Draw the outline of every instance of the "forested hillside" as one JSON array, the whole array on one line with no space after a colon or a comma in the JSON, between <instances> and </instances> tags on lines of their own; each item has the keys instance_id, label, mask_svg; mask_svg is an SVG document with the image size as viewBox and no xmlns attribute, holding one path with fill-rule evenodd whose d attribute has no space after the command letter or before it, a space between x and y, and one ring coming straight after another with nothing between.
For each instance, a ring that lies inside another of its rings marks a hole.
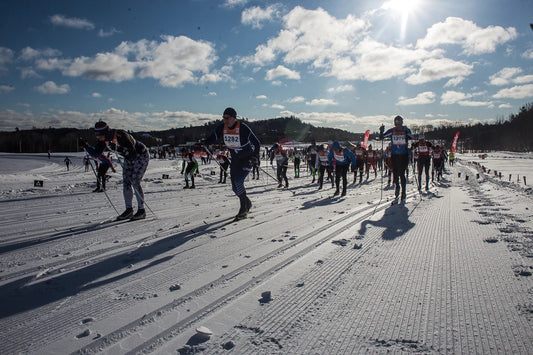
<instances>
[{"instance_id":1,"label":"forested hillside","mask_svg":"<svg viewBox=\"0 0 533 355\"><path fill-rule=\"evenodd\" d=\"M521 108L519 113L511 115L508 119L494 124L484 124L452 125L437 127L411 127L415 134L424 131L427 139L438 140L448 148L456 132L460 131L458 149L479 151L494 150L523 151L531 151L533 147L533 104L529 103ZM35 128L30 130L17 130L13 132L0 132L0 152L24 152L28 153L45 152L49 150L57 152L68 152L79 151L78 140L80 136L94 141L92 129L83 130L66 128L56 129L52 128L44 129ZM362 140L364 132L356 133L331 128L317 127L305 123L295 117L287 117L247 122L251 127L263 144L271 144L282 139L287 139L297 142L323 141L334 140L355 142ZM132 132L135 137L143 142L148 146L156 146L166 144L178 146L190 142L197 141L208 136L221 121L214 121L201 126L177 128L163 131L139 132ZM371 139L377 137L377 132L372 132Z\"/></svg>"}]
</instances>

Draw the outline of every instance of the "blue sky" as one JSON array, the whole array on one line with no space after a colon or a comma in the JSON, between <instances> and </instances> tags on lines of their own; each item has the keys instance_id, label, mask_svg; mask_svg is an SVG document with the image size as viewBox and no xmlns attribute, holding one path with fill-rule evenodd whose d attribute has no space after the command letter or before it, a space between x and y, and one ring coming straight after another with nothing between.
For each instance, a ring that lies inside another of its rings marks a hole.
<instances>
[{"instance_id":1,"label":"blue sky","mask_svg":"<svg viewBox=\"0 0 533 355\"><path fill-rule=\"evenodd\" d=\"M438 125L459 122L488 122L505 119L533 100L533 33L531 29L533 2L529 0L445 0L321 1L181 0L121 1L5 0L0 3L0 130L54 127L91 128L98 119L105 119L112 127L136 130L157 130L201 124L220 118L225 107L234 106L239 116L254 120L293 115L316 126L341 128L352 132L377 131L382 122L390 128L394 115L401 114L409 126Z\"/></svg>"}]
</instances>

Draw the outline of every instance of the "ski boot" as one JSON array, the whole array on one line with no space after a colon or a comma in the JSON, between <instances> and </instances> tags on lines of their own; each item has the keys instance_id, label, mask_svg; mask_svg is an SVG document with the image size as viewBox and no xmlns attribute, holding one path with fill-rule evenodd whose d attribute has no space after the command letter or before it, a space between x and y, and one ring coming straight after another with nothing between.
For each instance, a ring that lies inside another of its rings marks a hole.
<instances>
[{"instance_id":1,"label":"ski boot","mask_svg":"<svg viewBox=\"0 0 533 355\"><path fill-rule=\"evenodd\" d=\"M130 218L133 222L133 220L138 220L146 218L146 216L145 209L138 209L138 211Z\"/></svg>"},{"instance_id":2,"label":"ski boot","mask_svg":"<svg viewBox=\"0 0 533 355\"><path fill-rule=\"evenodd\" d=\"M131 208L126 208L126 210L120 215L115 219L117 220L122 220L129 219L133 217L133 208L129 207Z\"/></svg>"}]
</instances>

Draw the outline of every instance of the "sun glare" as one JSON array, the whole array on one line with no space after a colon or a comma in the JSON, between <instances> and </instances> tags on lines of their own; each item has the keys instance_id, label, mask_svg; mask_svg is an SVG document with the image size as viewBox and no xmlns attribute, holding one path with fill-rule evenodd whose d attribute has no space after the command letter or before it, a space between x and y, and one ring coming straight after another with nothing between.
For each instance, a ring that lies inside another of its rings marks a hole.
<instances>
[{"instance_id":1,"label":"sun glare","mask_svg":"<svg viewBox=\"0 0 533 355\"><path fill-rule=\"evenodd\" d=\"M410 15L414 15L419 10L420 4L423 0L387 0L381 7L383 10L391 12L391 16L395 17L397 16L400 21L400 36L401 40L404 40Z\"/></svg>"},{"instance_id":2,"label":"sun glare","mask_svg":"<svg viewBox=\"0 0 533 355\"><path fill-rule=\"evenodd\" d=\"M385 2L382 6L382 8L386 10L390 10L400 12L406 14L410 13L416 9L420 0L390 0Z\"/></svg>"}]
</instances>

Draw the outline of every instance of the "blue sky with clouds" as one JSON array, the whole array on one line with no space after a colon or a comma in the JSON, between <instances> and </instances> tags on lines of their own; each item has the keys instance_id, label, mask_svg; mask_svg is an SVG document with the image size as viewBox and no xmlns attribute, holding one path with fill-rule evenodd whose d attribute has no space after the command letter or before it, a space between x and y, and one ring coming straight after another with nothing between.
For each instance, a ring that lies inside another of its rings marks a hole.
<instances>
[{"instance_id":1,"label":"blue sky with clouds","mask_svg":"<svg viewBox=\"0 0 533 355\"><path fill-rule=\"evenodd\" d=\"M533 3L529 0L398 0L266 1L236 0L124 1L5 0L0 3L0 131L38 127L90 127L100 118L116 127L134 130L157 130L201 124L219 118L225 107L233 106L240 116L253 120L293 115L316 126L333 127L355 132L376 131L382 122L391 127L392 117L401 113L408 125L436 125L458 122L484 122L507 118L533 99Z\"/></svg>"}]
</instances>

